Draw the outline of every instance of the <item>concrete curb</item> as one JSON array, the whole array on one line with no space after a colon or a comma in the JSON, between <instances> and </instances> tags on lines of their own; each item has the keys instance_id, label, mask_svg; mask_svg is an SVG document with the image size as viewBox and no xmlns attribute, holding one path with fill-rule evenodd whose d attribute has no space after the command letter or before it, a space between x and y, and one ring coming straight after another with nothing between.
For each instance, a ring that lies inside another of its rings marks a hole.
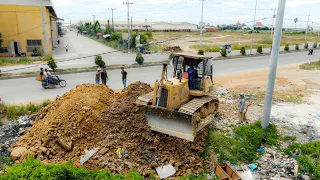
<instances>
[{"instance_id":1,"label":"concrete curb","mask_svg":"<svg viewBox=\"0 0 320 180\"><path fill-rule=\"evenodd\" d=\"M26 75L9 76L0 77L0 80L16 79L27 78L34 77L37 75L35 74L24 74ZM72 74L81 73L90 72L94 72L98 69L94 68L92 69L82 70L76 71L58 72L54 73L55 75ZM161 62L161 63L150 64L142 65L122 65L124 66L123 67L131 69L134 68L140 68L145 67L158 66L163 64L165 62ZM114 67L106 68L109 70L113 70L120 69L122 66L117 66L119 67Z\"/></svg>"}]
</instances>

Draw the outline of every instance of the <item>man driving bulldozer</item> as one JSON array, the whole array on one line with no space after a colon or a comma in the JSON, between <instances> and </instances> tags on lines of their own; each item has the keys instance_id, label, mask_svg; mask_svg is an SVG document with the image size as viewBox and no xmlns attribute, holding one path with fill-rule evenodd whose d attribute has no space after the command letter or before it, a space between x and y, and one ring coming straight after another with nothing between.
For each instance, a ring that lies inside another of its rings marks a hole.
<instances>
[{"instance_id":1,"label":"man driving bulldozer","mask_svg":"<svg viewBox=\"0 0 320 180\"><path fill-rule=\"evenodd\" d=\"M194 89L194 78L196 73L196 69L195 71L193 64L189 69L188 67L188 75L189 79L188 77L189 83L189 87L190 89Z\"/></svg>"}]
</instances>

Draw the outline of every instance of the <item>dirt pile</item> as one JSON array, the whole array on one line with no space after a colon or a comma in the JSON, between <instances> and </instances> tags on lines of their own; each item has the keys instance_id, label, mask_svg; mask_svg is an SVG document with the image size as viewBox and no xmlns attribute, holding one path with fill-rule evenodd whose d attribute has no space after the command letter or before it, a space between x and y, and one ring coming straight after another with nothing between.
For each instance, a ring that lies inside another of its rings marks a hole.
<instances>
[{"instance_id":1,"label":"dirt pile","mask_svg":"<svg viewBox=\"0 0 320 180\"><path fill-rule=\"evenodd\" d=\"M164 47L164 51L178 52L181 52L183 50L179 47L181 46L171 46L173 47L169 46L165 48Z\"/></svg>"},{"instance_id":2,"label":"dirt pile","mask_svg":"<svg viewBox=\"0 0 320 180\"><path fill-rule=\"evenodd\" d=\"M14 161L18 159L21 161L29 154L42 160L47 159L53 161L57 161L71 159L76 155L80 155L81 150L88 145L99 142L99 139L95 138L102 133L103 123L100 117L102 111L103 111L114 101L114 92L106 86L88 85L81 85L67 93L62 97L58 97L54 102L33 116L36 120L28 131L27 135L21 138L15 143L10 146L13 147L25 147L27 148L25 152L20 152L21 156L13 158Z\"/></svg>"},{"instance_id":3,"label":"dirt pile","mask_svg":"<svg viewBox=\"0 0 320 180\"><path fill-rule=\"evenodd\" d=\"M13 147L26 147L26 152L40 159L44 159L48 163L57 163L71 159L79 166L80 157L85 154L85 149L90 150L94 148L99 148L98 152L84 164L89 169L106 169L116 173L128 172L132 168L136 170L147 178L151 174L156 174L154 168L162 165L171 164L176 168L177 172L174 176L183 176L191 173L196 174L203 172L203 165L211 163L201 158L201 155L204 151L206 130L199 132L194 143L159 133L151 131L140 107L134 103L138 96L152 91L151 87L144 83L138 82L130 85L120 93L115 93L106 87L94 85L82 85L73 90L62 97L57 99L54 103L35 115L37 119L30 131L27 135L19 140ZM17 152L17 154L26 154Z\"/></svg>"}]
</instances>

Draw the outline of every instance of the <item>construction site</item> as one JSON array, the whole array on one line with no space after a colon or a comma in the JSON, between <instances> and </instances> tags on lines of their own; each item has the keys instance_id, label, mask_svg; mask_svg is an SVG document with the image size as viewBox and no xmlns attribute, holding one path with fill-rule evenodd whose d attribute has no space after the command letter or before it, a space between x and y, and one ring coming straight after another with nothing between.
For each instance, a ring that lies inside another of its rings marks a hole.
<instances>
[{"instance_id":1,"label":"construction site","mask_svg":"<svg viewBox=\"0 0 320 180\"><path fill-rule=\"evenodd\" d=\"M316 151L319 147L320 130L319 109L320 88L319 71L315 70L303 70L296 65L278 69L272 112L272 125L266 130L262 130L259 122L262 118L263 105L267 74L266 70L215 77L211 80L212 74L210 61L203 56L191 56L183 54L178 54L173 59L172 65L174 69L173 78L168 78L166 64L159 74L159 79L152 85L141 82L132 83L122 91L115 91L104 85L83 84L78 86L62 96L56 98L53 102L36 113L26 117L30 125L14 126L5 125L0 128L1 144L1 152L10 156L15 165L22 163L31 157L39 160L45 164L62 164L72 160L74 167L84 167L89 170L107 170L114 174L128 173L132 170L136 171L145 179L161 179L165 178L176 179L190 175L200 176L205 179L311 179L318 179L318 170L313 174L304 167L300 166L299 153L308 154L302 149L292 147L298 143L315 147ZM243 93L247 101L246 120L240 123L238 116L239 95ZM201 67L197 71L199 82L188 86L188 79L185 68L190 66ZM315 161L319 160L316 152L309 157Z\"/></svg>"}]
</instances>

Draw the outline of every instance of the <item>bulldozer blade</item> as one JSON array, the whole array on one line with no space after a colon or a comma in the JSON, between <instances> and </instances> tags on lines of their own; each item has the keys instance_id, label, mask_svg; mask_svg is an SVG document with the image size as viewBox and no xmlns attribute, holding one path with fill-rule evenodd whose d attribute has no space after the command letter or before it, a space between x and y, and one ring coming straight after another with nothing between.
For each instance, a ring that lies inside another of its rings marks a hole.
<instances>
[{"instance_id":1,"label":"bulldozer blade","mask_svg":"<svg viewBox=\"0 0 320 180\"><path fill-rule=\"evenodd\" d=\"M159 132L180 138L190 141L194 141L195 135L196 137L197 127L196 122L191 115L186 114L175 111L170 111L166 109L159 107L157 108L153 106L148 106L144 108L144 113L149 125L151 128L151 130Z\"/></svg>"}]
</instances>

